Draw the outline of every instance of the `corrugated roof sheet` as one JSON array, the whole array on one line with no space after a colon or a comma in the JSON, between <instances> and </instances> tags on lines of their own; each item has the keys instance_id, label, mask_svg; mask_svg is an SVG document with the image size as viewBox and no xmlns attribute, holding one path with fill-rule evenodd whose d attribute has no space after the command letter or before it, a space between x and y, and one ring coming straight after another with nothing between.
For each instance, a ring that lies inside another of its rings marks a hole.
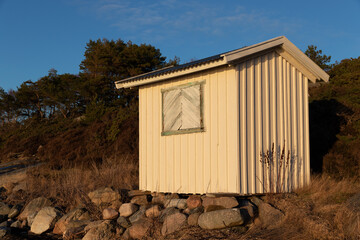
<instances>
[{"instance_id":1,"label":"corrugated roof sheet","mask_svg":"<svg viewBox=\"0 0 360 240\"><path fill-rule=\"evenodd\" d=\"M124 82L137 80L160 75L167 73L176 71L181 69L185 69L191 67L192 67L203 64L209 62L219 60L223 58L222 54L218 54L213 56L194 61L176 66L173 66L167 67L157 70L147 73L139 75L125 79L118 81L118 83Z\"/></svg>"}]
</instances>

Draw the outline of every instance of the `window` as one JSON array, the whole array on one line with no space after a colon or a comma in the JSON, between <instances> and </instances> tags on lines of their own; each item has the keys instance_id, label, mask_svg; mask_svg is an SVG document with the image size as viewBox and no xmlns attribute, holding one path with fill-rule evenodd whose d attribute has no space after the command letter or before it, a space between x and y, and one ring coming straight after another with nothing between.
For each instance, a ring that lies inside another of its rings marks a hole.
<instances>
[{"instance_id":1,"label":"window","mask_svg":"<svg viewBox=\"0 0 360 240\"><path fill-rule=\"evenodd\" d=\"M163 120L162 131L162 135L170 135L175 134L197 132L204 131L203 121L202 100L202 93L203 83L197 82L161 90L162 91L162 110Z\"/></svg>"}]
</instances>

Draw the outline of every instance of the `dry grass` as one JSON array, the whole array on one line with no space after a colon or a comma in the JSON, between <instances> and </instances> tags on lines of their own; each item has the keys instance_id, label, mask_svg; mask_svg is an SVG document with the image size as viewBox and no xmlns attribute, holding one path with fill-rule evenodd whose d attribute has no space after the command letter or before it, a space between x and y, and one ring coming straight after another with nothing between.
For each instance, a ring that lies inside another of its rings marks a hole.
<instances>
[{"instance_id":1,"label":"dry grass","mask_svg":"<svg viewBox=\"0 0 360 240\"><path fill-rule=\"evenodd\" d=\"M128 156L120 159L107 159L99 164L92 164L84 166L79 166L71 168L54 169L51 165L42 165L28 172L27 183L27 191L22 193L10 196L10 199L13 203L31 200L36 197L43 196L49 198L57 205L67 208L71 208L80 204L88 204L89 200L86 193L101 187L113 187L116 189L134 189L138 188L138 163L132 157Z\"/></svg>"},{"instance_id":2,"label":"dry grass","mask_svg":"<svg viewBox=\"0 0 360 240\"><path fill-rule=\"evenodd\" d=\"M355 195L360 193L360 183L353 180L344 179L340 181L324 176L314 176L310 185L298 190L294 193L272 194L265 195L265 200L285 213L285 218L283 222L271 228L262 228L260 223L250 225L250 229L244 234L229 229L221 230L203 230L198 227L189 227L165 237L160 235L161 224L157 224L152 230L147 239L277 239L360 239L360 196L357 202L349 203L348 199ZM89 167L80 167L64 169L54 169L49 166L42 166L30 172L28 178L28 192L17 196L13 195L11 201L27 201L39 196L49 197L56 205L69 209L80 204L85 205L94 217L100 214L99 210L91 205L87 193L97 188L106 186L118 189L136 189L138 181L138 165L131 157L119 159L108 159L100 164L93 164Z\"/></svg>"},{"instance_id":3,"label":"dry grass","mask_svg":"<svg viewBox=\"0 0 360 240\"><path fill-rule=\"evenodd\" d=\"M253 225L249 231L241 239L360 239L360 224L359 209L356 215L349 208L347 200L351 197L360 192L360 183L355 181L346 179L339 181L334 180L328 177L320 176L315 176L312 180L310 185L298 190L293 194L284 194L270 195L266 196L266 200L285 213L285 219L281 224L271 229L263 229L258 225ZM358 201L356 205L360 208Z\"/></svg>"}]
</instances>

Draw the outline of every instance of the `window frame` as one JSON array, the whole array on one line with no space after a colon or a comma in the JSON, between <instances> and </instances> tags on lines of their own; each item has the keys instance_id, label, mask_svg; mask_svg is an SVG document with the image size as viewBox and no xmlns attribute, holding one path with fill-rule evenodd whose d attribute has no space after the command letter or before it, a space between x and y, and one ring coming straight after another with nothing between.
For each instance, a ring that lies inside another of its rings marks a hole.
<instances>
[{"instance_id":1,"label":"window frame","mask_svg":"<svg viewBox=\"0 0 360 240\"><path fill-rule=\"evenodd\" d=\"M162 110L161 108L162 117L161 136L165 136L183 134L194 133L203 132L205 131L204 122L204 92L204 88L205 80L201 81L197 81L170 87L161 89L161 100ZM183 89L191 87L196 85L199 85L200 91L200 127L194 128L189 128L185 129L175 130L164 131L164 93L167 92L178 89Z\"/></svg>"}]
</instances>

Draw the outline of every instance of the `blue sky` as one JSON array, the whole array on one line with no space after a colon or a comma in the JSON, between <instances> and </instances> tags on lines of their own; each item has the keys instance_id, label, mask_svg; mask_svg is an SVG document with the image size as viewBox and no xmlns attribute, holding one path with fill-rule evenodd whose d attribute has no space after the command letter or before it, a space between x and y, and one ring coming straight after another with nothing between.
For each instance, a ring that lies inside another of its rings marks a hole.
<instances>
[{"instance_id":1,"label":"blue sky","mask_svg":"<svg viewBox=\"0 0 360 240\"><path fill-rule=\"evenodd\" d=\"M360 0L329 1L278 1L208 0L204 1L184 0L145 0L141 1L129 0L0 0L0 86L6 90L15 89L23 82L29 80L35 81L48 74L48 69L55 68L60 73L78 73L87 41L100 38L129 40L138 44L145 43L153 45L161 50L162 54L168 58L180 57L182 63L250 45L278 36L284 35L303 51L312 43L332 57L332 61L358 57L360 53Z\"/></svg>"}]
</instances>

